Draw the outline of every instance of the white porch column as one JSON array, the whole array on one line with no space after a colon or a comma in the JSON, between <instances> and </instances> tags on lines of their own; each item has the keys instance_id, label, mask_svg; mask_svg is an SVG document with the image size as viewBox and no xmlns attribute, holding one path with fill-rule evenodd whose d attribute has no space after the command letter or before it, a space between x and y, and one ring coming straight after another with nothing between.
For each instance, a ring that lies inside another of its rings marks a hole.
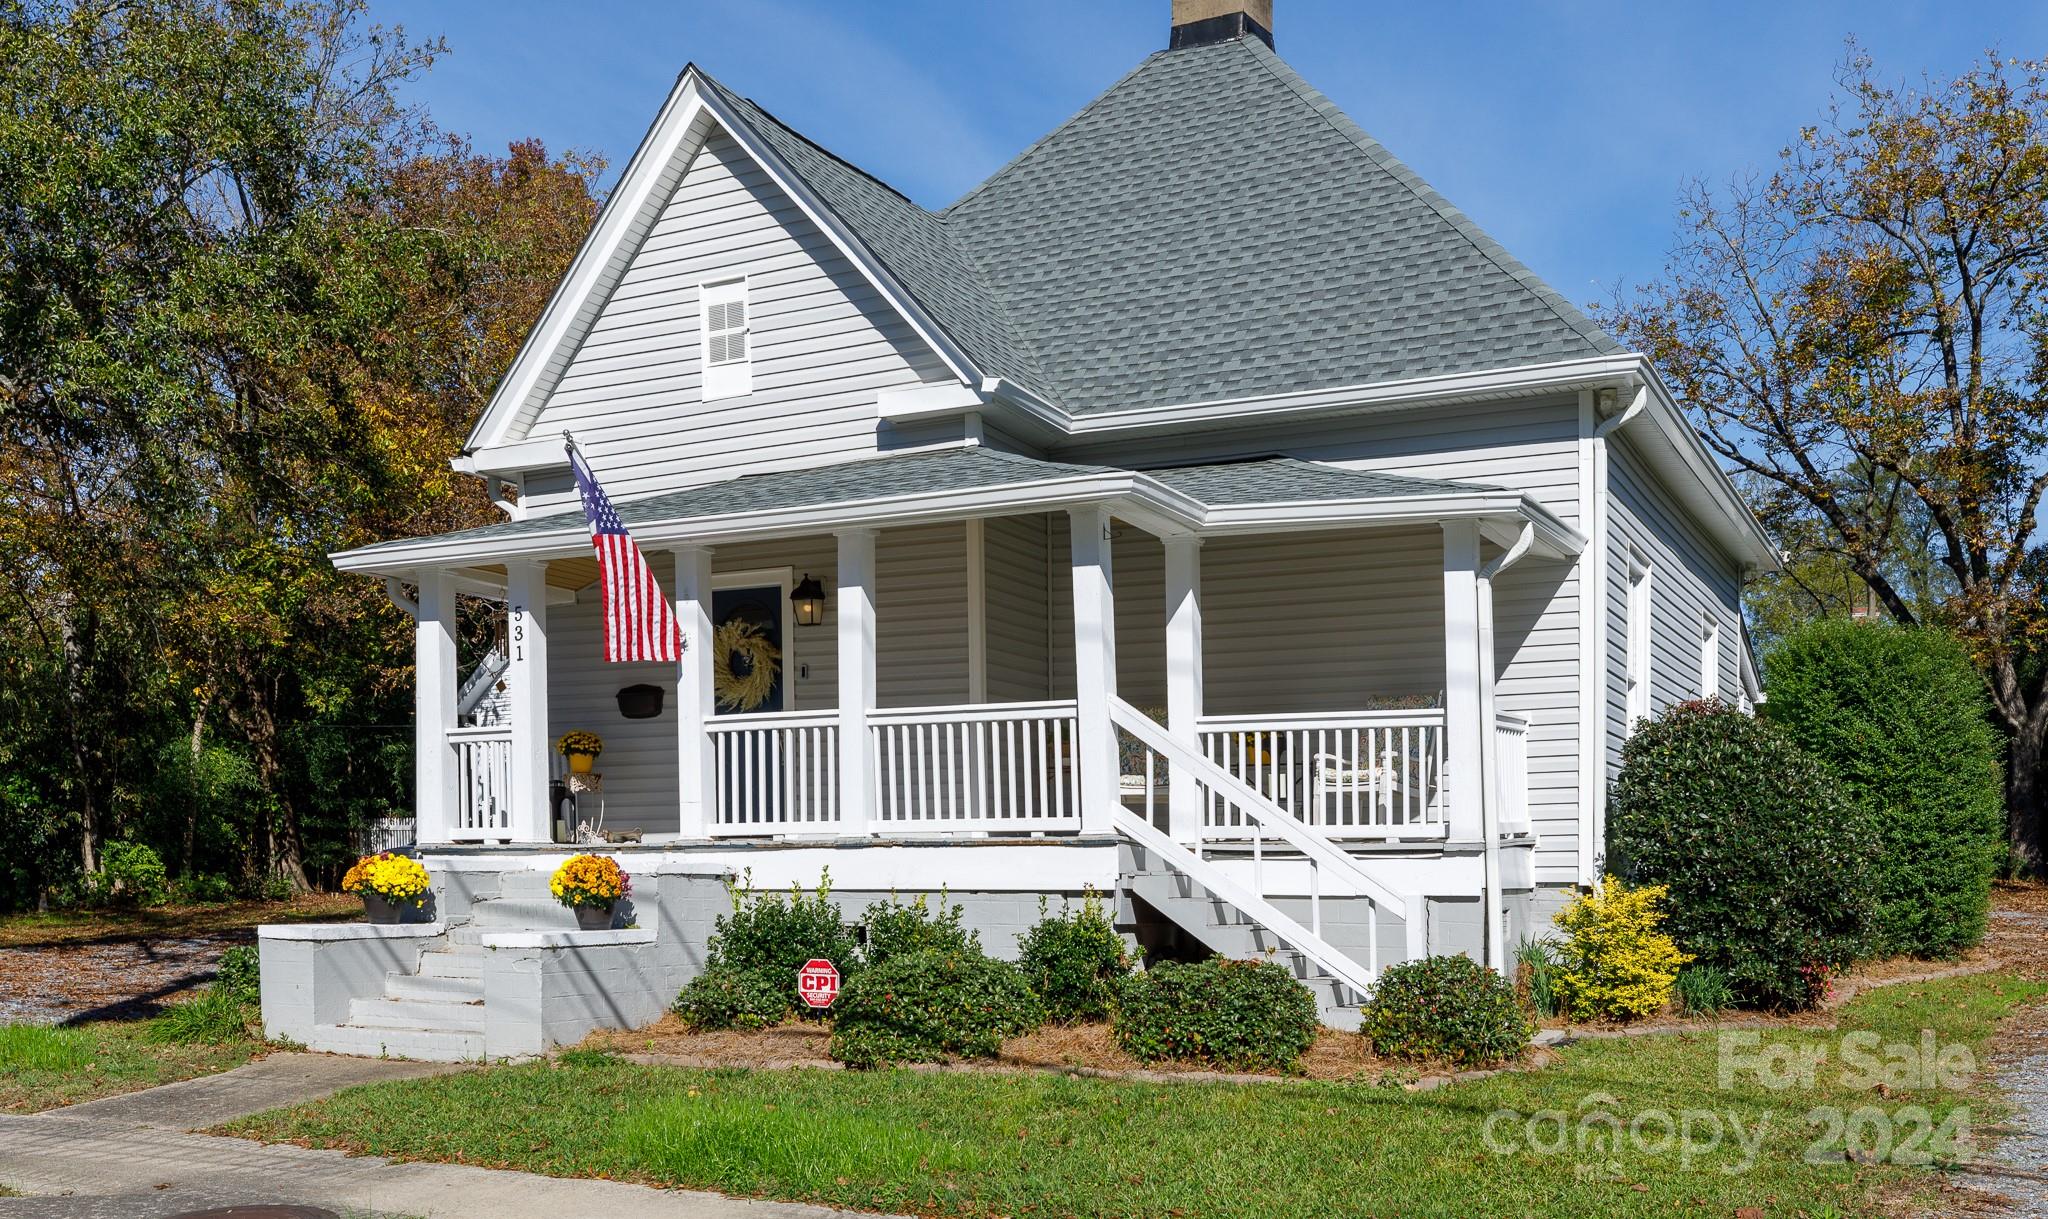
<instances>
[{"instance_id":1,"label":"white porch column","mask_svg":"<svg viewBox=\"0 0 2048 1219\"><path fill-rule=\"evenodd\" d=\"M1165 631L1168 723L1169 731L1199 751L1198 722L1204 710L1202 615L1200 597L1200 538L1192 536L1164 537ZM1193 846L1200 838L1203 801L1192 776L1169 778L1169 835L1177 842Z\"/></svg>"},{"instance_id":2,"label":"white porch column","mask_svg":"<svg viewBox=\"0 0 2048 1219\"><path fill-rule=\"evenodd\" d=\"M1110 833L1112 813L1118 802L1118 748L1108 709L1108 699L1116 694L1116 673L1113 578L1109 513L1101 507L1070 508L1070 555L1074 609L1078 736L1075 753L1083 833Z\"/></svg>"},{"instance_id":3,"label":"white porch column","mask_svg":"<svg viewBox=\"0 0 2048 1219\"><path fill-rule=\"evenodd\" d=\"M456 725L457 685L456 626L456 597L451 576L445 569L426 569L419 573L416 623L415 800L417 841L423 844L452 842L457 795L455 766L446 733Z\"/></svg>"},{"instance_id":4,"label":"white porch column","mask_svg":"<svg viewBox=\"0 0 2048 1219\"><path fill-rule=\"evenodd\" d=\"M1482 838L1483 785L1477 587L1480 548L1477 524L1466 520L1444 523L1444 609L1445 657L1444 728L1446 734L1447 796L1446 818L1451 842L1479 842Z\"/></svg>"},{"instance_id":5,"label":"white porch column","mask_svg":"<svg viewBox=\"0 0 2048 1219\"><path fill-rule=\"evenodd\" d=\"M685 645L677 668L679 834L684 840L707 838L715 812L716 794L712 745L706 727L715 715L712 648L712 550L708 547L680 547L672 552L675 564L675 616Z\"/></svg>"},{"instance_id":6,"label":"white porch column","mask_svg":"<svg viewBox=\"0 0 2048 1219\"><path fill-rule=\"evenodd\" d=\"M875 775L868 717L877 700L875 588L876 566L876 531L870 527L837 530L837 574L838 710L841 834L847 837L866 837L869 833L875 794Z\"/></svg>"},{"instance_id":7,"label":"white porch column","mask_svg":"<svg viewBox=\"0 0 2048 1219\"><path fill-rule=\"evenodd\" d=\"M549 721L547 619L545 574L547 563L536 560L507 561L507 678L511 707L510 775L511 839L517 842L552 842L552 811L549 805L551 727Z\"/></svg>"}]
</instances>

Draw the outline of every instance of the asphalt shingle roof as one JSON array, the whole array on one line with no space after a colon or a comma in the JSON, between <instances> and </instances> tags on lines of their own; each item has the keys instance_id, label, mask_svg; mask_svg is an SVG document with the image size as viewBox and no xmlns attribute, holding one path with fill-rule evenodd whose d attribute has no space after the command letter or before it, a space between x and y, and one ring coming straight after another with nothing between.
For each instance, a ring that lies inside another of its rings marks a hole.
<instances>
[{"instance_id":1,"label":"asphalt shingle roof","mask_svg":"<svg viewBox=\"0 0 2048 1219\"><path fill-rule=\"evenodd\" d=\"M1282 456L1254 460L1147 470L1141 472L1210 507L1313 501L1354 501L1504 490L1494 485L1436 480L1338 467Z\"/></svg>"},{"instance_id":2,"label":"asphalt shingle roof","mask_svg":"<svg viewBox=\"0 0 2048 1219\"><path fill-rule=\"evenodd\" d=\"M765 510L826 507L925 493L963 492L1046 482L1077 476L1129 473L1121 468L1045 461L980 446L919 452L804 469L751 475L616 504L618 515L628 527L656 522L716 517ZM1362 501L1499 490L1489 486L1353 470L1285 457L1138 471L1208 506L1317 501ZM433 536L433 541L495 541L585 526L581 510L573 509ZM365 547L370 552L426 539L411 538Z\"/></svg>"},{"instance_id":3,"label":"asphalt shingle roof","mask_svg":"<svg viewBox=\"0 0 2048 1219\"><path fill-rule=\"evenodd\" d=\"M810 142L753 104L709 83L881 260L985 372L1010 378L1079 414L1534 364L1620 351L1616 343L1396 159L1254 37L1157 53L961 200L936 215Z\"/></svg>"}]
</instances>

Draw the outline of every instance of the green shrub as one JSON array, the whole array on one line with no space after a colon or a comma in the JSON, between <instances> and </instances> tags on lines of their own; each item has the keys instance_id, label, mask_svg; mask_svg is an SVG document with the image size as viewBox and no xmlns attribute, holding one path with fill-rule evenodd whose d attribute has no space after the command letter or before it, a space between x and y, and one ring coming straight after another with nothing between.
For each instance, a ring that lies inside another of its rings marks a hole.
<instances>
[{"instance_id":1,"label":"green shrub","mask_svg":"<svg viewBox=\"0 0 2048 1219\"><path fill-rule=\"evenodd\" d=\"M795 974L773 969L740 970L718 964L707 969L683 987L671 1010L697 1030L758 1029L780 1024L791 1015L796 1003Z\"/></svg>"},{"instance_id":2,"label":"green shrub","mask_svg":"<svg viewBox=\"0 0 2048 1219\"><path fill-rule=\"evenodd\" d=\"M1608 802L1609 867L1631 883L1667 886L1670 905L1666 929L1684 950L1723 972L1740 1004L1770 1008L1806 1008L1820 1001L1817 979L1862 955L1868 944L1873 913L1876 834L1867 814L1841 794L1832 775L1777 728L1714 702L1676 704L1659 719L1639 726L1623 748L1623 765Z\"/></svg>"},{"instance_id":3,"label":"green shrub","mask_svg":"<svg viewBox=\"0 0 2048 1219\"><path fill-rule=\"evenodd\" d=\"M741 885L730 887L733 911L718 918L709 945L707 971L720 968L737 973L763 972L785 979L793 1011L806 1018L822 1018L825 1014L796 1003L796 979L799 969L812 958L831 960L848 980L859 971L860 957L855 931L843 923L838 905L831 900L829 873L822 874L818 887L808 893L793 885L786 894L770 892L749 895L742 886L752 878L748 872Z\"/></svg>"},{"instance_id":4,"label":"green shrub","mask_svg":"<svg viewBox=\"0 0 2048 1219\"><path fill-rule=\"evenodd\" d=\"M172 882L171 889L174 900L184 904L214 904L228 902L235 896L235 886L226 876L216 873L203 873L182 877Z\"/></svg>"},{"instance_id":5,"label":"green shrub","mask_svg":"<svg viewBox=\"0 0 2048 1219\"><path fill-rule=\"evenodd\" d=\"M1626 1021L1654 1014L1665 1006L1681 966L1689 959L1660 928L1665 919L1663 904L1668 892L1661 886L1628 887L1609 875L1592 894L1576 894L1553 920L1567 935L1556 951L1556 996L1559 1009L1575 1020L1600 1019Z\"/></svg>"},{"instance_id":6,"label":"green shrub","mask_svg":"<svg viewBox=\"0 0 2048 1219\"><path fill-rule=\"evenodd\" d=\"M1814 622L1787 636L1767 657L1768 696L1764 715L1837 775L1847 795L1874 817L1882 846L1876 877L1875 952L1951 957L1981 941L1987 925L1991 881L2006 851L2002 762L1987 692L1965 649L1941 631L1836 620Z\"/></svg>"},{"instance_id":7,"label":"green shrub","mask_svg":"<svg viewBox=\"0 0 2048 1219\"><path fill-rule=\"evenodd\" d=\"M1512 987L1495 972L1462 955L1428 957L1385 968L1363 1013L1360 1031L1376 1053L1384 1057L1446 1062L1469 1067L1494 1065L1519 1055L1528 1043L1534 1027L1518 1002Z\"/></svg>"},{"instance_id":8,"label":"green shrub","mask_svg":"<svg viewBox=\"0 0 2048 1219\"><path fill-rule=\"evenodd\" d=\"M1192 964L1163 963L1120 980L1112 1032L1122 1047L1142 1061L1179 1060L1198 1061L1229 1069L1270 1069L1290 1072L1315 1039L1319 1021L1312 993L1279 964L1273 962L1212 958Z\"/></svg>"},{"instance_id":9,"label":"green shrub","mask_svg":"<svg viewBox=\"0 0 2048 1219\"><path fill-rule=\"evenodd\" d=\"M957 904L947 906L947 894L942 890L938 897L936 911L931 909L924 894L907 904L891 900L872 903L863 911L862 924L865 934L863 964L870 967L898 955L925 950L979 954L981 950L978 933L962 928L963 907Z\"/></svg>"},{"instance_id":10,"label":"green shrub","mask_svg":"<svg viewBox=\"0 0 2048 1219\"><path fill-rule=\"evenodd\" d=\"M113 841L103 844L101 857L102 877L98 896L104 901L123 905L154 906L165 904L169 896L169 877L157 853L146 844L129 841Z\"/></svg>"},{"instance_id":11,"label":"green shrub","mask_svg":"<svg viewBox=\"0 0 2048 1219\"><path fill-rule=\"evenodd\" d=\"M1091 891L1085 895L1079 909L1068 907L1058 917L1047 915L1045 899L1041 898L1040 919L1020 941L1018 964L1031 988L1039 995L1051 1020L1064 1023L1107 1017L1113 1005L1119 981L1130 972L1132 962L1125 942L1112 925L1101 898Z\"/></svg>"},{"instance_id":12,"label":"green shrub","mask_svg":"<svg viewBox=\"0 0 2048 1219\"><path fill-rule=\"evenodd\" d=\"M833 1032L829 1051L834 1058L855 1067L875 1067L895 1063L995 1057L1004 1038L1025 1034L1042 1024L1043 1010L1015 966L971 952L924 949L893 956L867 968L844 986L833 1011Z\"/></svg>"},{"instance_id":13,"label":"green shrub","mask_svg":"<svg viewBox=\"0 0 2048 1219\"><path fill-rule=\"evenodd\" d=\"M1695 963L1680 968L1675 985L1675 992L1681 1010L1690 1015L1715 1015L1734 1005L1734 995L1724 972L1715 966Z\"/></svg>"},{"instance_id":14,"label":"green shrub","mask_svg":"<svg viewBox=\"0 0 2048 1219\"><path fill-rule=\"evenodd\" d=\"M1516 993L1522 1003L1538 1017L1549 1017L1557 1014L1557 1001L1555 988L1556 964L1551 948L1545 940L1534 938L1523 938L1516 948Z\"/></svg>"},{"instance_id":15,"label":"green shrub","mask_svg":"<svg viewBox=\"0 0 2048 1219\"><path fill-rule=\"evenodd\" d=\"M260 1003L260 954L254 945L238 945L228 949L223 955L218 967L214 988L234 996L242 1002L253 1004Z\"/></svg>"}]
</instances>

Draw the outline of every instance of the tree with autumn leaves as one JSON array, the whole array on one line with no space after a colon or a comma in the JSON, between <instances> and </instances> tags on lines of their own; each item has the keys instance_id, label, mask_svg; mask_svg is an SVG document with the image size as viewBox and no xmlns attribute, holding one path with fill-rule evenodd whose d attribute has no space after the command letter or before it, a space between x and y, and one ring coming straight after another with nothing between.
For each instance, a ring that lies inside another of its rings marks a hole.
<instances>
[{"instance_id":1,"label":"tree with autumn leaves","mask_svg":"<svg viewBox=\"0 0 2048 1219\"><path fill-rule=\"evenodd\" d=\"M1944 626L1970 645L2008 739L2007 807L2015 865L2039 873L2048 857L2040 774L2048 741L2048 631L2040 518L2048 482L2048 178L2048 61L1989 58L1952 80L1891 84L1852 46L1834 109L1784 150L1775 172L1716 191L1698 185L1687 193L1678 241L1660 281L1619 302L1606 319L1622 339L1647 353L1689 408L1705 441L1749 488L1766 521L1793 549L1786 578L1809 590L1837 588L1846 574L1897 622Z\"/></svg>"},{"instance_id":2,"label":"tree with autumn leaves","mask_svg":"<svg viewBox=\"0 0 2048 1219\"><path fill-rule=\"evenodd\" d=\"M345 854L352 822L408 807L410 632L379 591L334 573L326 552L386 537L488 522L495 510L447 464L595 215L594 162L521 143L503 157L480 155L404 106L399 91L444 49L365 22L362 0L5 0L0 22L0 563L10 572L0 614L0 830L25 848L0 868L0 904L47 896L51 880L96 866L98 845L117 836L147 840L174 865L301 883Z\"/></svg>"}]
</instances>

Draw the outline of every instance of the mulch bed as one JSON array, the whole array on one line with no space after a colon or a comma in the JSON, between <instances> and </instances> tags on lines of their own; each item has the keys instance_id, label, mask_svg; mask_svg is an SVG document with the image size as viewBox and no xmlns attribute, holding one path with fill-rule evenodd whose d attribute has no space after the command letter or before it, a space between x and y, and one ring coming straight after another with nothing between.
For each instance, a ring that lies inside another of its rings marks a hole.
<instances>
[{"instance_id":1,"label":"mulch bed","mask_svg":"<svg viewBox=\"0 0 2048 1219\"><path fill-rule=\"evenodd\" d=\"M222 953L236 944L254 943L256 925L360 916L358 900L317 895L286 902L261 902L53 916L25 916L0 923L0 1023L78 1023L92 1020L148 1018L213 979Z\"/></svg>"},{"instance_id":2,"label":"mulch bed","mask_svg":"<svg viewBox=\"0 0 2048 1219\"><path fill-rule=\"evenodd\" d=\"M1410 1090L1433 1088L1454 1079L1478 1078L1494 1071L1447 1073L1376 1057L1357 1033L1323 1028L1294 1073L1219 1071L1199 1063L1139 1061L1117 1046L1107 1023L1087 1023L1069 1026L1047 1026L1031 1034L1006 1041L997 1059L922 1066L918 1069L996 1073L1045 1072L1117 1079L1168 1081L1269 1082L1287 1080L1342 1082L1397 1082ZM654 1025L633 1032L595 1032L577 1048L611 1051L639 1063L702 1069L844 1069L827 1054L829 1027L809 1022L793 1022L760 1031L695 1032L670 1015ZM1532 1049L1512 1069L1538 1069L1553 1060L1548 1050Z\"/></svg>"}]
</instances>

